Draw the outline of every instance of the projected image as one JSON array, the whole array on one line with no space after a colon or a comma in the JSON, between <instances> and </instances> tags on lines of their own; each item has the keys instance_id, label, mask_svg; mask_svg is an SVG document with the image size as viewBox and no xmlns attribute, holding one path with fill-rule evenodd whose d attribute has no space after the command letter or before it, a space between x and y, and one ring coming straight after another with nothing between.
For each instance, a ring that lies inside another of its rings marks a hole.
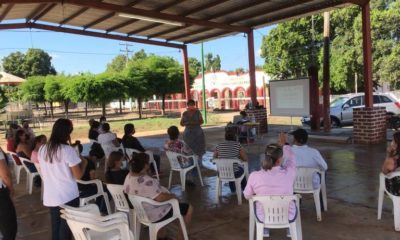
<instances>
[{"instance_id":1,"label":"projected image","mask_svg":"<svg viewBox=\"0 0 400 240\"><path fill-rule=\"evenodd\" d=\"M299 85L295 86L287 86L276 89L277 94L276 104L277 108L282 108L293 109L291 108L302 109L304 106L304 102L303 98L304 98L303 90L303 86Z\"/></svg>"}]
</instances>

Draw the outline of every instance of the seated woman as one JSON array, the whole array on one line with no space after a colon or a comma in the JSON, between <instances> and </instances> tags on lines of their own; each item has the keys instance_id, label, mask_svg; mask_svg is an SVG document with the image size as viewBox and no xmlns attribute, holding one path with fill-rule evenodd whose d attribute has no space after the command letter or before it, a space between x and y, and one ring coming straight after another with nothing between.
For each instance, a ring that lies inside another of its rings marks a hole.
<instances>
[{"instance_id":1,"label":"seated woman","mask_svg":"<svg viewBox=\"0 0 400 240\"><path fill-rule=\"evenodd\" d=\"M398 131L393 134L393 139L390 145L387 149L386 158L382 167L382 171L385 175L386 174L396 171L399 166L400 162L400 131ZM392 194L396 196L400 196L400 177L395 177L391 179L386 179L385 186L386 184L386 189Z\"/></svg>"},{"instance_id":2,"label":"seated woman","mask_svg":"<svg viewBox=\"0 0 400 240\"><path fill-rule=\"evenodd\" d=\"M124 188L125 193L148 198L158 202L163 202L177 197L174 194L166 192L162 192L162 189L158 181L149 176L147 172L150 170L148 155L143 153L133 154L133 159L130 163L130 172L125 179ZM147 205L143 206L151 222L156 222L162 221L171 217L173 213L171 206L168 204L159 206ZM180 213L183 217L186 225L190 223L193 209L191 205L186 203L179 203ZM165 230L160 230L158 236L160 238L165 238ZM181 228L179 228L179 232L176 239L183 239Z\"/></svg>"},{"instance_id":3,"label":"seated woman","mask_svg":"<svg viewBox=\"0 0 400 240\"><path fill-rule=\"evenodd\" d=\"M122 139L122 144L124 148L129 148L137 150L141 152L145 152L146 150L137 138L133 136L135 133L135 129L134 125L129 123L124 126L124 135ZM160 156L155 154L153 154L155 162L156 162L158 172L160 173ZM152 164L151 169L154 176L155 173L155 169L153 169L153 165Z\"/></svg>"},{"instance_id":4,"label":"seated woman","mask_svg":"<svg viewBox=\"0 0 400 240\"><path fill-rule=\"evenodd\" d=\"M36 137L35 136L34 143L34 147L31 154L31 161L38 164L39 163L38 158L38 152L41 146L47 143L47 137L44 135L40 135Z\"/></svg>"},{"instance_id":5,"label":"seated woman","mask_svg":"<svg viewBox=\"0 0 400 240\"><path fill-rule=\"evenodd\" d=\"M279 138L279 144L268 144L265 151L265 156L262 162L261 170L252 172L249 177L248 183L244 191L244 195L246 199L250 199L254 195L293 195L293 185L295 180L296 170L296 164L295 157L290 146L286 145L287 139L286 135L280 133ZM259 222L263 222L264 218L264 212L261 205L257 204L256 207L256 216ZM294 203L289 206L289 221L291 222L295 221L296 215L296 207ZM264 228L264 236L269 236L269 230ZM283 158L286 161L283 163Z\"/></svg>"},{"instance_id":6,"label":"seated woman","mask_svg":"<svg viewBox=\"0 0 400 240\"><path fill-rule=\"evenodd\" d=\"M244 161L248 161L248 158L246 153L242 147L239 143L235 141L235 132L231 131L226 131L225 134L225 142L224 142L217 144L216 148L214 152L214 158L229 159L238 159ZM244 171L243 167L237 164L234 164L234 174L236 178L241 177L244 172ZM229 187L230 185L231 192L236 192L235 182L229 182ZM243 191L245 187L247 182L246 181L246 177L242 179L241 184L242 189Z\"/></svg>"},{"instance_id":7,"label":"seated woman","mask_svg":"<svg viewBox=\"0 0 400 240\"><path fill-rule=\"evenodd\" d=\"M118 147L120 146L120 143L118 142L116 134L110 131L110 126L108 123L104 123L101 125L102 131L103 132L99 134L97 140L101 145L106 145Z\"/></svg>"},{"instance_id":8,"label":"seated woman","mask_svg":"<svg viewBox=\"0 0 400 240\"><path fill-rule=\"evenodd\" d=\"M119 151L115 151L110 154L110 155L108 159L108 163L107 170L105 174L105 179L107 183L114 184L123 185L126 177L129 172L129 171L125 169L121 169L123 164L124 154Z\"/></svg>"},{"instance_id":9,"label":"seated woman","mask_svg":"<svg viewBox=\"0 0 400 240\"><path fill-rule=\"evenodd\" d=\"M23 129L20 126L14 123L11 123L9 127L9 128L6 133L7 147L7 151L14 152L15 152L15 141L16 133L19 129Z\"/></svg>"},{"instance_id":10,"label":"seated woman","mask_svg":"<svg viewBox=\"0 0 400 240\"><path fill-rule=\"evenodd\" d=\"M32 150L29 144L29 137L23 129L21 129L16 132L15 141L14 148L15 146L15 152L16 152L18 156L30 159Z\"/></svg>"},{"instance_id":11,"label":"seated woman","mask_svg":"<svg viewBox=\"0 0 400 240\"><path fill-rule=\"evenodd\" d=\"M92 119L93 120L90 124L91 127L90 127L88 135L89 140L96 141L98 140L99 133L98 129L99 131L100 124L99 122Z\"/></svg>"},{"instance_id":12,"label":"seated woman","mask_svg":"<svg viewBox=\"0 0 400 240\"><path fill-rule=\"evenodd\" d=\"M164 148L166 151L170 151L178 153L185 155L191 155L195 154L193 152L183 141L179 140L179 136L180 134L179 130L176 126L172 126L168 128L167 132L169 136L169 140L165 141ZM191 158L182 158L184 159L179 158L178 160L182 168L185 168L193 165L193 159Z\"/></svg>"}]
</instances>

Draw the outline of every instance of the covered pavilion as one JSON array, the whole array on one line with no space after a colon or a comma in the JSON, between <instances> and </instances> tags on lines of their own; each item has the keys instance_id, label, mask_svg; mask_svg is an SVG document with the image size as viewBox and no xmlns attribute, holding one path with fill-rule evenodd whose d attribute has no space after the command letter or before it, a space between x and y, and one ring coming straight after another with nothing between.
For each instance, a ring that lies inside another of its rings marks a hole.
<instances>
[{"instance_id":1,"label":"covered pavilion","mask_svg":"<svg viewBox=\"0 0 400 240\"><path fill-rule=\"evenodd\" d=\"M364 73L366 109L362 109L361 117L372 117L374 122L381 121L384 110L376 110L380 113L375 114L373 107L372 94L372 62L370 16L369 0L223 0L207 0L203 1L189 0L170 0L166 1L146 0L0 0L0 25L0 29L10 29L31 28L119 40L181 49L183 57L185 90L185 97L190 99L189 73L187 44L202 42L238 33L243 33L247 35L248 56L250 77L250 93L253 104L257 103L257 94L255 76L254 29L281 22L297 17L313 14L349 4L356 4L362 7L362 20L364 59ZM360 139L371 138L367 143L382 139L383 132L380 125L376 131L369 126L363 126L359 132ZM258 120L265 121L266 116L263 112ZM364 129L369 129L368 133L364 135ZM325 98L330 97L325 93Z\"/></svg>"}]
</instances>

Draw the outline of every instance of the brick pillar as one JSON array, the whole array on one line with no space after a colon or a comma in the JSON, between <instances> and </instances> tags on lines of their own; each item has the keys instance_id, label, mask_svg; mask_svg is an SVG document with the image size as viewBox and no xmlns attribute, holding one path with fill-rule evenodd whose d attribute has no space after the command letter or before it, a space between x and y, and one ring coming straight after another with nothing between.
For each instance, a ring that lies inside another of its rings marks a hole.
<instances>
[{"instance_id":1,"label":"brick pillar","mask_svg":"<svg viewBox=\"0 0 400 240\"><path fill-rule=\"evenodd\" d=\"M378 143L386 141L386 107L373 107L371 108L365 107L363 108L359 108L353 109L353 117L354 125L353 132L354 142L364 144L371 144Z\"/></svg>"},{"instance_id":2,"label":"brick pillar","mask_svg":"<svg viewBox=\"0 0 400 240\"><path fill-rule=\"evenodd\" d=\"M267 115L267 111L264 107L263 109L245 109L245 111L247 114L249 118L253 115L254 115L255 119L256 122L260 123L260 133L264 133L268 132Z\"/></svg>"}]
</instances>

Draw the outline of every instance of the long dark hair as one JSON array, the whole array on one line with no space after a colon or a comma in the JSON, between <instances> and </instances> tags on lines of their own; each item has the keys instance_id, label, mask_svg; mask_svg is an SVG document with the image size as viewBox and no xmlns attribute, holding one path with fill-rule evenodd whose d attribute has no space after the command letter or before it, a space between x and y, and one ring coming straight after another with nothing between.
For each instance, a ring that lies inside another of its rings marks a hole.
<instances>
[{"instance_id":1,"label":"long dark hair","mask_svg":"<svg viewBox=\"0 0 400 240\"><path fill-rule=\"evenodd\" d=\"M132 159L129 164L130 166L130 171L133 173L140 173L144 168L146 164L149 164L149 156L145 153L133 153L132 155Z\"/></svg>"},{"instance_id":2,"label":"long dark hair","mask_svg":"<svg viewBox=\"0 0 400 240\"><path fill-rule=\"evenodd\" d=\"M397 147L395 150L390 153L391 157L394 157L399 155L400 153L400 131L397 131L393 133L393 141L396 143Z\"/></svg>"},{"instance_id":3,"label":"long dark hair","mask_svg":"<svg viewBox=\"0 0 400 240\"><path fill-rule=\"evenodd\" d=\"M61 118L57 120L56 121L53 126L51 135L49 140L47 144L47 152L46 161L49 160L51 164L53 161L52 159L57 152L58 148L63 144L67 144L70 140L70 134L71 134L73 130L73 126L72 122L68 119Z\"/></svg>"},{"instance_id":4,"label":"long dark hair","mask_svg":"<svg viewBox=\"0 0 400 240\"><path fill-rule=\"evenodd\" d=\"M266 146L265 153L265 158L262 162L262 168L265 170L270 170L283 155L283 152L282 147L277 144L270 144Z\"/></svg>"},{"instance_id":5,"label":"long dark hair","mask_svg":"<svg viewBox=\"0 0 400 240\"><path fill-rule=\"evenodd\" d=\"M14 149L18 148L17 147L21 142L21 135L25 135L27 140L29 139L29 135L26 134L25 130L21 129L19 131L18 129L15 135Z\"/></svg>"}]
</instances>

